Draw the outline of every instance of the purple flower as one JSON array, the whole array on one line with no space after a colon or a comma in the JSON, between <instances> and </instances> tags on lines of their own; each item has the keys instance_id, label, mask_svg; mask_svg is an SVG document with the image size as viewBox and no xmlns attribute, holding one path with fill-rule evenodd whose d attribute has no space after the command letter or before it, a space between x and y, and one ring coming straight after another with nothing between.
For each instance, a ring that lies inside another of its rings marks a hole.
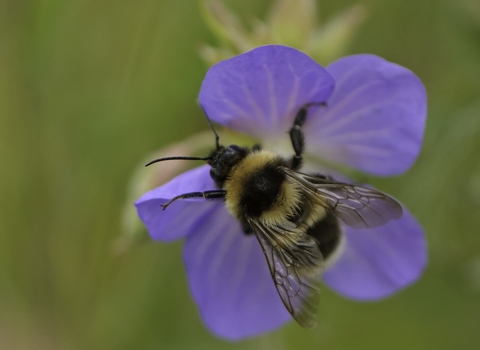
<instances>
[{"instance_id":1,"label":"purple flower","mask_svg":"<svg viewBox=\"0 0 480 350\"><path fill-rule=\"evenodd\" d=\"M302 53L289 47L272 45L261 47L217 64L208 71L200 92L200 103L212 120L229 128L255 136L264 144L280 148L290 142L287 134L300 107L310 102L328 102L328 107L311 109L304 127L307 157L343 164L375 175L394 175L406 171L414 162L421 148L426 115L426 94L422 83L411 71L373 55L356 55L343 58L324 68ZM237 221L229 214L221 201L178 200L165 211L159 206L179 194L216 189L209 173L209 166L205 165L182 174L166 184L147 193L136 202L138 213L153 239L164 241L185 238L184 259L191 291L205 323L216 334L227 339L239 339L269 331L292 319L280 299L271 278L264 255L254 235L245 235ZM423 271L427 260L425 239L421 226L405 208L403 217L380 227L364 230L343 226L343 249L324 274L324 281L330 288L347 297L358 300L373 300L386 297L415 281Z\"/></svg>"}]
</instances>

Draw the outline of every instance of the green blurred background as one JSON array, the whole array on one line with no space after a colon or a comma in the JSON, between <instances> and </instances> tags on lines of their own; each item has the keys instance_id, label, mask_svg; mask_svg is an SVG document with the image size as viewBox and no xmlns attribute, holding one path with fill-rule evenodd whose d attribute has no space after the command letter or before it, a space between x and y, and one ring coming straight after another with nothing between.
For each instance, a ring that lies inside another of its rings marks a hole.
<instances>
[{"instance_id":1,"label":"green blurred background","mask_svg":"<svg viewBox=\"0 0 480 350\"><path fill-rule=\"evenodd\" d=\"M123 208L132 171L141 169L141 163L148 153L207 127L195 100L207 67L196 52L200 43L217 43L202 19L197 1L159 0L114 1L96 0L1 0L0 5L0 349L396 349L480 349L480 5L478 0L334 0L321 0L318 12L321 21L356 3L364 4L368 14L347 53L372 52L415 71L425 83L429 97L429 114L423 151L415 166L404 176L386 179L369 178L369 182L400 199L425 227L430 249L430 264L419 282L391 298L375 303L355 303L323 289L318 328L309 332L292 323L270 334L234 344L216 338L203 326L196 307L189 294L181 257L182 243L157 244L146 241L120 256L113 254L113 241L121 234ZM242 18L265 16L271 1L231 0L224 2Z\"/></svg>"}]
</instances>

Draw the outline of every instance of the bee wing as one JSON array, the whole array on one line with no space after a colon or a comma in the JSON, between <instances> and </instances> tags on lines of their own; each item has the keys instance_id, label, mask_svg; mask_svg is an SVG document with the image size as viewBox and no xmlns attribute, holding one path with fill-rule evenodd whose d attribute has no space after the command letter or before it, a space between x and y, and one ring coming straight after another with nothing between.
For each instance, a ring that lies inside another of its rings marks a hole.
<instances>
[{"instance_id":1,"label":"bee wing","mask_svg":"<svg viewBox=\"0 0 480 350\"><path fill-rule=\"evenodd\" d=\"M302 188L303 191L319 204L334 211L335 214L347 225L356 229L377 227L385 224L391 220L400 218L403 211L401 205L394 199L376 190L355 185L330 181L318 176L303 174L287 168L281 167L286 175Z\"/></svg>"},{"instance_id":2,"label":"bee wing","mask_svg":"<svg viewBox=\"0 0 480 350\"><path fill-rule=\"evenodd\" d=\"M261 246L266 258L273 281L280 297L287 310L300 325L306 328L313 328L317 325L316 315L319 302L319 291L320 277L324 269L322 255L315 241L309 236L300 232L293 224L289 227L268 226L254 219L247 219L255 234Z\"/></svg>"}]
</instances>

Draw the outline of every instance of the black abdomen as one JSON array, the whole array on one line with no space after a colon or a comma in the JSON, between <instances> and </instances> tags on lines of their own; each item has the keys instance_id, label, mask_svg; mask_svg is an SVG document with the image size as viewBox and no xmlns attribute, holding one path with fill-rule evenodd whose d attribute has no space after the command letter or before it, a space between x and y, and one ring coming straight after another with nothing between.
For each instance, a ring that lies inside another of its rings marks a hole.
<instances>
[{"instance_id":1,"label":"black abdomen","mask_svg":"<svg viewBox=\"0 0 480 350\"><path fill-rule=\"evenodd\" d=\"M307 234L315 239L325 260L335 251L338 246L340 242L341 236L341 231L339 223L337 218L331 211L327 210L325 217L314 225L308 228Z\"/></svg>"}]
</instances>

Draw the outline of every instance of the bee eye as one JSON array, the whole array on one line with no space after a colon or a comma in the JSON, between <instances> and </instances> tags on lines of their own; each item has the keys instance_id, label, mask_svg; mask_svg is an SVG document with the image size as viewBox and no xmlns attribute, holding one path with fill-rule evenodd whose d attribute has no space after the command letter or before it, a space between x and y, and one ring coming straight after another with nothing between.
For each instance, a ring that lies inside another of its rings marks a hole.
<instances>
[{"instance_id":1,"label":"bee eye","mask_svg":"<svg viewBox=\"0 0 480 350\"><path fill-rule=\"evenodd\" d=\"M229 148L235 151L240 151L242 148L240 146L236 145L230 145Z\"/></svg>"},{"instance_id":2,"label":"bee eye","mask_svg":"<svg viewBox=\"0 0 480 350\"><path fill-rule=\"evenodd\" d=\"M212 167L210 170L210 175L213 180L216 180L218 178L216 173L214 169Z\"/></svg>"}]
</instances>

